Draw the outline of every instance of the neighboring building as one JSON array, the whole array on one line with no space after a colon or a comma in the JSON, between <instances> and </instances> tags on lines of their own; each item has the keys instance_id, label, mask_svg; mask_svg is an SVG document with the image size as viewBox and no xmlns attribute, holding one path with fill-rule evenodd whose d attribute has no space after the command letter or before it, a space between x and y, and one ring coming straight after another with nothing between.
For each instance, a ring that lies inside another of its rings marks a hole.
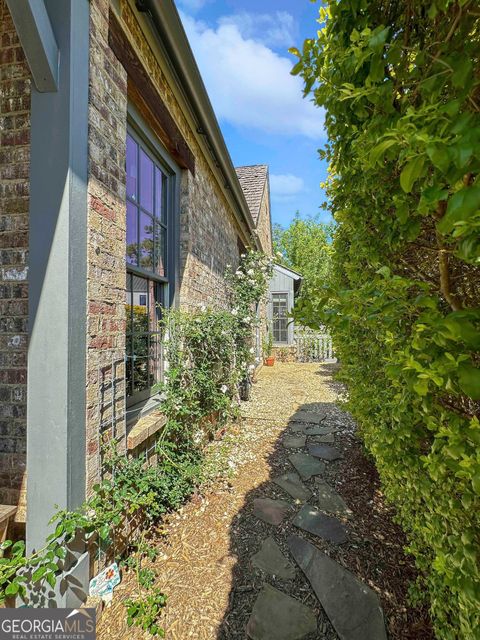
<instances>
[{"instance_id":1,"label":"neighboring building","mask_svg":"<svg viewBox=\"0 0 480 640\"><path fill-rule=\"evenodd\" d=\"M302 281L302 276L298 273L286 267L275 264L273 273L269 287L268 314L273 340L274 347L290 347L294 345L294 324L293 319L289 316L294 306L295 300L300 290Z\"/></svg>"},{"instance_id":2,"label":"neighboring building","mask_svg":"<svg viewBox=\"0 0 480 640\"><path fill-rule=\"evenodd\" d=\"M227 303L225 271L249 245L271 254L271 226L267 167L234 169L177 12L173 0L0 0L0 257L0 503L19 506L15 517L19 526L26 521L27 552L44 544L54 507L73 508L82 503L100 477L100 441L104 433L119 437L125 450L135 454L150 449L163 422L157 391L163 365L161 344L157 330L157 304L189 306ZM70 573L84 587L89 576L89 557L80 554ZM73 607L82 599L77 590L68 589L56 601ZM258 191L253 199L249 179L242 179L252 168L258 175Z\"/></svg>"}]
</instances>

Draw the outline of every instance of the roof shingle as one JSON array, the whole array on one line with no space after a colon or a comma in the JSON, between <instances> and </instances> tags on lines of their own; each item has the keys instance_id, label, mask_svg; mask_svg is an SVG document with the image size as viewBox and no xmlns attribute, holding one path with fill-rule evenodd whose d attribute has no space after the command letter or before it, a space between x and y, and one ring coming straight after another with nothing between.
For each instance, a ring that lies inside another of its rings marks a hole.
<instances>
[{"instance_id":1,"label":"roof shingle","mask_svg":"<svg viewBox=\"0 0 480 640\"><path fill-rule=\"evenodd\" d=\"M268 165L252 165L237 167L236 172L252 216L256 225L257 223L262 199L268 174Z\"/></svg>"}]
</instances>

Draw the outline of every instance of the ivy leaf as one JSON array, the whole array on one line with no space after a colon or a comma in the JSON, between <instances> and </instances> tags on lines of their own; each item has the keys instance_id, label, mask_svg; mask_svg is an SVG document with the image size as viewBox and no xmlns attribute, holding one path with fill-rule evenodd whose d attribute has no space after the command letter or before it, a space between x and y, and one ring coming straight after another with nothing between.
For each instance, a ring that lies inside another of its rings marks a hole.
<instances>
[{"instance_id":1,"label":"ivy leaf","mask_svg":"<svg viewBox=\"0 0 480 640\"><path fill-rule=\"evenodd\" d=\"M438 224L437 227L440 232L445 234L451 232L454 227L455 223L468 218L474 213L480 209L480 186L475 186L463 188L452 196L449 202L446 213L442 219Z\"/></svg>"},{"instance_id":2,"label":"ivy leaf","mask_svg":"<svg viewBox=\"0 0 480 640\"><path fill-rule=\"evenodd\" d=\"M301 62L296 63L294 66L290 71L291 75L297 75L302 71L303 67L303 62L299 61Z\"/></svg>"},{"instance_id":3,"label":"ivy leaf","mask_svg":"<svg viewBox=\"0 0 480 640\"><path fill-rule=\"evenodd\" d=\"M469 80L471 75L472 69L472 63L468 56L463 56L462 59L456 62L454 71L452 75L452 83L454 87L459 88L465 87Z\"/></svg>"},{"instance_id":4,"label":"ivy leaf","mask_svg":"<svg viewBox=\"0 0 480 640\"><path fill-rule=\"evenodd\" d=\"M480 473L477 473L476 475L472 477L472 486L474 490L477 495L480 495Z\"/></svg>"},{"instance_id":5,"label":"ivy leaf","mask_svg":"<svg viewBox=\"0 0 480 640\"><path fill-rule=\"evenodd\" d=\"M46 574L47 570L47 568L43 566L42 566L37 569L34 572L32 576L32 582L35 583L42 579L45 574Z\"/></svg>"},{"instance_id":6,"label":"ivy leaf","mask_svg":"<svg viewBox=\"0 0 480 640\"><path fill-rule=\"evenodd\" d=\"M443 173L447 172L450 166L450 154L449 150L446 145L440 144L431 144L426 146L426 151L428 156L435 167L440 169Z\"/></svg>"},{"instance_id":7,"label":"ivy leaf","mask_svg":"<svg viewBox=\"0 0 480 640\"><path fill-rule=\"evenodd\" d=\"M410 193L416 180L420 177L424 166L424 156L418 156L408 162L403 169L400 176L400 183L402 188L405 193Z\"/></svg>"},{"instance_id":8,"label":"ivy leaf","mask_svg":"<svg viewBox=\"0 0 480 640\"><path fill-rule=\"evenodd\" d=\"M13 596L17 594L19 590L19 584L16 582L11 582L6 588L4 593L8 596Z\"/></svg>"},{"instance_id":9,"label":"ivy leaf","mask_svg":"<svg viewBox=\"0 0 480 640\"><path fill-rule=\"evenodd\" d=\"M393 139L389 139L387 140L383 140L381 143L374 147L370 153L370 158L369 156L370 161L373 165L376 164L379 159L383 157L386 151L391 147L397 143L397 141Z\"/></svg>"},{"instance_id":10,"label":"ivy leaf","mask_svg":"<svg viewBox=\"0 0 480 640\"><path fill-rule=\"evenodd\" d=\"M467 363L461 363L458 369L459 385L462 391L473 400L480 400L480 370L472 365Z\"/></svg>"}]
</instances>

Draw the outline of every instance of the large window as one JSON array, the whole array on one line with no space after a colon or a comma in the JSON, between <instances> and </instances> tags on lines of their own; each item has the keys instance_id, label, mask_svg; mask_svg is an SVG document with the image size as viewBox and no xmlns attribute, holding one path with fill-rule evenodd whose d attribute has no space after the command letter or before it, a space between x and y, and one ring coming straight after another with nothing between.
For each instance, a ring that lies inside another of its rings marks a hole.
<instances>
[{"instance_id":1,"label":"large window","mask_svg":"<svg viewBox=\"0 0 480 640\"><path fill-rule=\"evenodd\" d=\"M288 343L288 293L272 293L272 323L273 341L276 343Z\"/></svg>"},{"instance_id":2,"label":"large window","mask_svg":"<svg viewBox=\"0 0 480 640\"><path fill-rule=\"evenodd\" d=\"M127 244L126 248L127 278L126 306L127 314L126 358L127 364L127 401L129 406L146 399L156 392L162 379L162 345L158 325L162 306L169 305L173 274L169 272L172 264L171 253L173 248L168 240L171 236L173 192L173 176L147 144L133 130L129 130L127 138L126 166L127 180L126 188L127 206Z\"/></svg>"}]
</instances>

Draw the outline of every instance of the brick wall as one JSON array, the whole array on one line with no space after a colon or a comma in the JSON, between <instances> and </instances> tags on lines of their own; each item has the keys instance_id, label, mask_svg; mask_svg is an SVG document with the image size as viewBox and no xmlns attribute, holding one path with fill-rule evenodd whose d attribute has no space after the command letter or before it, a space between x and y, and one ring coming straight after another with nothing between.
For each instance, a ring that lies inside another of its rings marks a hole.
<instances>
[{"instance_id":1,"label":"brick wall","mask_svg":"<svg viewBox=\"0 0 480 640\"><path fill-rule=\"evenodd\" d=\"M225 304L227 292L223 275L228 264L237 265L239 257L238 228L231 209L207 161L197 138L148 43L143 34L136 18L126 0L121 1L121 14L124 27L130 40L148 72L162 99L169 109L185 140L194 154L196 166L195 176L184 170L182 180L180 211L181 234L180 241L180 277L180 302L183 307L190 307L205 304Z\"/></svg>"},{"instance_id":2,"label":"brick wall","mask_svg":"<svg viewBox=\"0 0 480 640\"><path fill-rule=\"evenodd\" d=\"M111 360L123 360L125 345L126 225L125 214L125 156L128 91L126 73L108 46L108 0L91 0L90 87L89 126L88 241L87 428L87 492L98 479L99 465L99 431L101 423L106 423L106 432L110 433L112 372L110 366ZM121 1L122 26L145 67L162 100L169 110L195 158L195 176L186 170L182 171L180 209L180 302L185 307L206 304L224 304L228 295L223 275L228 263L236 266L239 256L238 228L230 207L207 161L203 150L140 27L135 14L127 3ZM117 368L114 375L117 391L116 415L119 419L116 425L118 435L125 432L123 395L124 367L122 362ZM137 104L141 113L145 105Z\"/></svg>"},{"instance_id":3,"label":"brick wall","mask_svg":"<svg viewBox=\"0 0 480 640\"><path fill-rule=\"evenodd\" d=\"M108 28L109 0L91 0L90 31L89 143L87 294L88 299L87 320L87 493L98 479L99 463L99 445L102 435L111 436L113 431L121 438L125 431L124 407L125 301L126 277L125 262L126 228L125 179L125 155L127 112L127 91L126 74L108 44Z\"/></svg>"},{"instance_id":4,"label":"brick wall","mask_svg":"<svg viewBox=\"0 0 480 640\"><path fill-rule=\"evenodd\" d=\"M26 402L28 290L27 286L28 256L29 177L30 137L30 76L27 64L12 21L4 0L0 0L0 504L18 504L21 494L23 506L25 462L26 458Z\"/></svg>"}]
</instances>

